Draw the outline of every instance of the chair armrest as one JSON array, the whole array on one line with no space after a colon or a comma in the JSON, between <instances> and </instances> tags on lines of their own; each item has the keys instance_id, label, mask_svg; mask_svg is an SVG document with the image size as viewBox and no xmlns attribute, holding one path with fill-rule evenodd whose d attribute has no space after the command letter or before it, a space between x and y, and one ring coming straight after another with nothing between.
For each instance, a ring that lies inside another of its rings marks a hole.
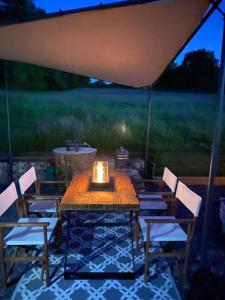
<instances>
[{"instance_id":1,"label":"chair armrest","mask_svg":"<svg viewBox=\"0 0 225 300\"><path fill-rule=\"evenodd\" d=\"M69 182L64 180L45 180L37 179L36 182L36 189L37 193L40 193L41 187L43 185L59 185L57 186L63 185L66 190L69 184Z\"/></svg>"},{"instance_id":2,"label":"chair armrest","mask_svg":"<svg viewBox=\"0 0 225 300\"><path fill-rule=\"evenodd\" d=\"M157 195L170 196L174 193L170 192L161 192L157 191L157 192L148 191L144 191L137 194L141 195L139 194L148 195Z\"/></svg>"},{"instance_id":3,"label":"chair armrest","mask_svg":"<svg viewBox=\"0 0 225 300\"><path fill-rule=\"evenodd\" d=\"M40 179L37 180L38 184L42 185L40 184L65 184L65 186L68 186L69 182L68 181L60 180L38 180Z\"/></svg>"},{"instance_id":4,"label":"chair armrest","mask_svg":"<svg viewBox=\"0 0 225 300\"><path fill-rule=\"evenodd\" d=\"M60 201L60 199L47 199L49 198L45 199L39 199L33 198L35 199L30 198L29 199L25 199L23 200L27 203L51 203L52 201L56 201L54 202L59 203Z\"/></svg>"},{"instance_id":5,"label":"chair armrest","mask_svg":"<svg viewBox=\"0 0 225 300\"><path fill-rule=\"evenodd\" d=\"M139 192L138 195L160 195L163 193L159 192L155 192L147 191L142 191L144 192Z\"/></svg>"},{"instance_id":6,"label":"chair armrest","mask_svg":"<svg viewBox=\"0 0 225 300\"><path fill-rule=\"evenodd\" d=\"M62 195L52 195L36 194L25 194L24 197L25 201L27 199L34 198L32 199L40 198L45 199L56 200L56 199L58 200L62 198Z\"/></svg>"},{"instance_id":7,"label":"chair armrest","mask_svg":"<svg viewBox=\"0 0 225 300\"><path fill-rule=\"evenodd\" d=\"M137 196L141 202L142 201L148 200L155 201L161 201L162 199L161 193L144 192L143 192L139 192L137 195Z\"/></svg>"},{"instance_id":8,"label":"chair armrest","mask_svg":"<svg viewBox=\"0 0 225 300\"><path fill-rule=\"evenodd\" d=\"M48 227L50 224L50 222L0 222L0 228L4 228L21 227Z\"/></svg>"},{"instance_id":9,"label":"chair armrest","mask_svg":"<svg viewBox=\"0 0 225 300\"><path fill-rule=\"evenodd\" d=\"M171 192L154 192L149 191L145 192L141 192L137 194L137 197L141 196L140 197L143 195L143 196L147 196L151 197L152 194L154 196L158 195L162 197L160 198L169 198L165 200L168 200L166 201L171 200L171 202L174 198L175 200L174 194ZM156 200L158 200L157 198Z\"/></svg>"},{"instance_id":10,"label":"chair armrest","mask_svg":"<svg viewBox=\"0 0 225 300\"><path fill-rule=\"evenodd\" d=\"M147 224L150 223L150 224L155 223L170 223L185 224L190 224L194 222L193 219L171 219L173 218L169 219L169 218L167 219L144 219L144 220Z\"/></svg>"},{"instance_id":11,"label":"chair armrest","mask_svg":"<svg viewBox=\"0 0 225 300\"><path fill-rule=\"evenodd\" d=\"M160 185L162 184L162 180L160 179L143 179L143 182L146 183L154 183Z\"/></svg>"}]
</instances>

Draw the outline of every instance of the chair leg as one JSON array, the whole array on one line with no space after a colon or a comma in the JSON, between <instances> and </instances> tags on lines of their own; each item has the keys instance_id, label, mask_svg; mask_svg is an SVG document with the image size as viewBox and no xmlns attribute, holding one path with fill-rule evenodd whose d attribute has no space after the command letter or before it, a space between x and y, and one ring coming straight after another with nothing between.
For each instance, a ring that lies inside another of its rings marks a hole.
<instances>
[{"instance_id":1,"label":"chair leg","mask_svg":"<svg viewBox=\"0 0 225 300\"><path fill-rule=\"evenodd\" d=\"M180 278L181 277L183 276L179 263L179 257L176 258L175 256L175 267L174 267L176 270L176 272Z\"/></svg>"},{"instance_id":2,"label":"chair leg","mask_svg":"<svg viewBox=\"0 0 225 300\"><path fill-rule=\"evenodd\" d=\"M133 211L130 211L130 222L134 221L133 220Z\"/></svg>"},{"instance_id":3,"label":"chair leg","mask_svg":"<svg viewBox=\"0 0 225 300\"><path fill-rule=\"evenodd\" d=\"M148 246L146 242L144 244L145 258L144 273L144 281L147 282L148 276L149 260Z\"/></svg>"},{"instance_id":4,"label":"chair leg","mask_svg":"<svg viewBox=\"0 0 225 300\"><path fill-rule=\"evenodd\" d=\"M187 277L187 273L188 261L189 255L190 245L190 241L187 241L187 243L185 248L185 252L184 267L183 273L184 281L186 282Z\"/></svg>"},{"instance_id":5,"label":"chair leg","mask_svg":"<svg viewBox=\"0 0 225 300\"><path fill-rule=\"evenodd\" d=\"M58 247L60 247L61 244L63 239L62 236L62 223L61 219L57 222L57 226L55 232L55 241Z\"/></svg>"},{"instance_id":6,"label":"chair leg","mask_svg":"<svg viewBox=\"0 0 225 300\"><path fill-rule=\"evenodd\" d=\"M140 228L138 220L138 218L139 217L135 216L136 217L135 228L135 235L136 249L139 249L140 245L139 244L139 240Z\"/></svg>"},{"instance_id":7,"label":"chair leg","mask_svg":"<svg viewBox=\"0 0 225 300\"><path fill-rule=\"evenodd\" d=\"M5 256L4 251L5 251L3 247L1 247L0 250L0 267L2 274L2 278L3 288L5 289L7 286L7 275L5 261Z\"/></svg>"},{"instance_id":8,"label":"chair leg","mask_svg":"<svg viewBox=\"0 0 225 300\"><path fill-rule=\"evenodd\" d=\"M45 254L44 252L45 260L44 266L45 268L45 279L46 285L48 288L49 284L49 265L48 250L48 245L45 245Z\"/></svg>"},{"instance_id":9,"label":"chair leg","mask_svg":"<svg viewBox=\"0 0 225 300\"><path fill-rule=\"evenodd\" d=\"M135 214L135 235L136 249L139 249L140 248L139 239L140 231L139 218L138 220L139 216L139 211L136 211Z\"/></svg>"},{"instance_id":10,"label":"chair leg","mask_svg":"<svg viewBox=\"0 0 225 300\"><path fill-rule=\"evenodd\" d=\"M49 271L48 258L46 262L45 260L42 265L41 279L43 282L44 280L47 288L49 285Z\"/></svg>"},{"instance_id":11,"label":"chair leg","mask_svg":"<svg viewBox=\"0 0 225 300\"><path fill-rule=\"evenodd\" d=\"M45 265L43 260L42 262L42 268L40 278L41 281L44 281L44 277Z\"/></svg>"},{"instance_id":12,"label":"chair leg","mask_svg":"<svg viewBox=\"0 0 225 300\"><path fill-rule=\"evenodd\" d=\"M11 280L11 274L13 273L13 269L16 263L16 262L13 258L12 260L12 261L10 265L8 267L8 272L7 281L10 282ZM16 246L13 252L12 257L15 258L16 258L19 251L19 248L17 247Z\"/></svg>"}]
</instances>

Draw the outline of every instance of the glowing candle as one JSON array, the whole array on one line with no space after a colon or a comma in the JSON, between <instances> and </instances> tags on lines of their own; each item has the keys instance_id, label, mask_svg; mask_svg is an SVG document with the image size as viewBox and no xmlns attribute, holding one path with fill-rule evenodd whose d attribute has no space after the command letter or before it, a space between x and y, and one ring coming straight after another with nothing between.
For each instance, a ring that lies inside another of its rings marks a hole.
<instances>
[{"instance_id":1,"label":"glowing candle","mask_svg":"<svg viewBox=\"0 0 225 300\"><path fill-rule=\"evenodd\" d=\"M108 173L108 162L106 161L95 161L94 164L93 171L92 182L95 183L107 183L109 182Z\"/></svg>"}]
</instances>

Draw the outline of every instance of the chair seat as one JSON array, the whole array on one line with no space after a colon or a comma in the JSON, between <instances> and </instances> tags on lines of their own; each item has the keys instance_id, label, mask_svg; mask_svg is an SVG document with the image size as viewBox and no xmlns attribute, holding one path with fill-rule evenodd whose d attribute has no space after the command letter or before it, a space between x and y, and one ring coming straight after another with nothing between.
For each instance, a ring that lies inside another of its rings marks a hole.
<instances>
[{"instance_id":1,"label":"chair seat","mask_svg":"<svg viewBox=\"0 0 225 300\"><path fill-rule=\"evenodd\" d=\"M162 200L162 195L160 194L153 194L146 192L144 193L140 193L139 192L138 197L141 201L142 199L153 200Z\"/></svg>"},{"instance_id":2,"label":"chair seat","mask_svg":"<svg viewBox=\"0 0 225 300\"><path fill-rule=\"evenodd\" d=\"M39 202L33 203L29 205L29 212L32 213L55 213L57 212L57 208L56 201L52 200L53 201L46 201L46 204L43 200L43 202Z\"/></svg>"},{"instance_id":3,"label":"chair seat","mask_svg":"<svg viewBox=\"0 0 225 300\"><path fill-rule=\"evenodd\" d=\"M152 223L150 227L150 241L164 242L171 241L186 241L187 239L187 235L179 224L173 223ZM139 216L139 222L142 232L145 243L146 241L147 223L143 220L148 219L175 219L175 217L173 216Z\"/></svg>"},{"instance_id":4,"label":"chair seat","mask_svg":"<svg viewBox=\"0 0 225 300\"><path fill-rule=\"evenodd\" d=\"M154 201L144 200L140 200L140 209L143 210L163 210L161 209L165 210L167 209L167 205L165 201L161 200L157 201L158 200Z\"/></svg>"},{"instance_id":5,"label":"chair seat","mask_svg":"<svg viewBox=\"0 0 225 300\"><path fill-rule=\"evenodd\" d=\"M4 244L7 245L15 246L20 245L44 245L44 240L43 227L14 227L6 236L4 239ZM51 238L53 231L56 226L58 219L59 218L19 218L17 222L48 222L50 223L48 227L47 228L47 240L49 241Z\"/></svg>"}]
</instances>

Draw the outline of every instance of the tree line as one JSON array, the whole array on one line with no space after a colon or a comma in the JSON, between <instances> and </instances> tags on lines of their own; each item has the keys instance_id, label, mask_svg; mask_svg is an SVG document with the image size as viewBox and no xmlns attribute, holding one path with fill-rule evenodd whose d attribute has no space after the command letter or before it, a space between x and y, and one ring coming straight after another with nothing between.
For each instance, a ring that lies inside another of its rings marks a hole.
<instances>
[{"instance_id":1,"label":"tree line","mask_svg":"<svg viewBox=\"0 0 225 300\"><path fill-rule=\"evenodd\" d=\"M7 62L7 68L8 80L9 88L17 90L33 90L37 91L52 90L63 90L70 89L78 87L83 87L88 86L89 82L89 78L84 76L77 75L47 68L34 65L17 62ZM11 21L22 22L34 18L38 18L46 15L46 12L42 9L36 7L33 0L0 0L0 21L7 23ZM0 88L4 88L5 76L5 65L4 61L0 60Z\"/></svg>"},{"instance_id":2,"label":"tree line","mask_svg":"<svg viewBox=\"0 0 225 300\"><path fill-rule=\"evenodd\" d=\"M209 92L216 91L218 83L219 71L219 65L218 61L215 57L214 52L203 49L187 53L184 58L180 66L173 63L171 63L159 78L154 86L159 89L172 90L181 90L192 91ZM16 62L7 62L7 68L9 88L17 90L32 90L36 91L55 90L63 90L81 87L99 87L103 86L108 87L117 86L115 85L105 85L104 82L100 81L90 84L90 78L69 73L24 63ZM4 89L4 61L0 60L0 87Z\"/></svg>"},{"instance_id":3,"label":"tree line","mask_svg":"<svg viewBox=\"0 0 225 300\"><path fill-rule=\"evenodd\" d=\"M84 87L88 86L89 82L89 78L87 77L72 74L56 70L46 68L29 64L22 63L18 62L7 62L7 75L9 88L15 90L31 90L35 91L56 90L61 90L72 89L78 87ZM4 88L5 65L4 61L0 60L0 87Z\"/></svg>"},{"instance_id":4,"label":"tree line","mask_svg":"<svg viewBox=\"0 0 225 300\"><path fill-rule=\"evenodd\" d=\"M217 90L219 75L219 63L215 56L214 51L208 51L204 49L193 51L186 53L182 62L180 65L173 63L170 64L160 77L156 83L156 87L166 89L176 90L199 91L208 92Z\"/></svg>"}]
</instances>

